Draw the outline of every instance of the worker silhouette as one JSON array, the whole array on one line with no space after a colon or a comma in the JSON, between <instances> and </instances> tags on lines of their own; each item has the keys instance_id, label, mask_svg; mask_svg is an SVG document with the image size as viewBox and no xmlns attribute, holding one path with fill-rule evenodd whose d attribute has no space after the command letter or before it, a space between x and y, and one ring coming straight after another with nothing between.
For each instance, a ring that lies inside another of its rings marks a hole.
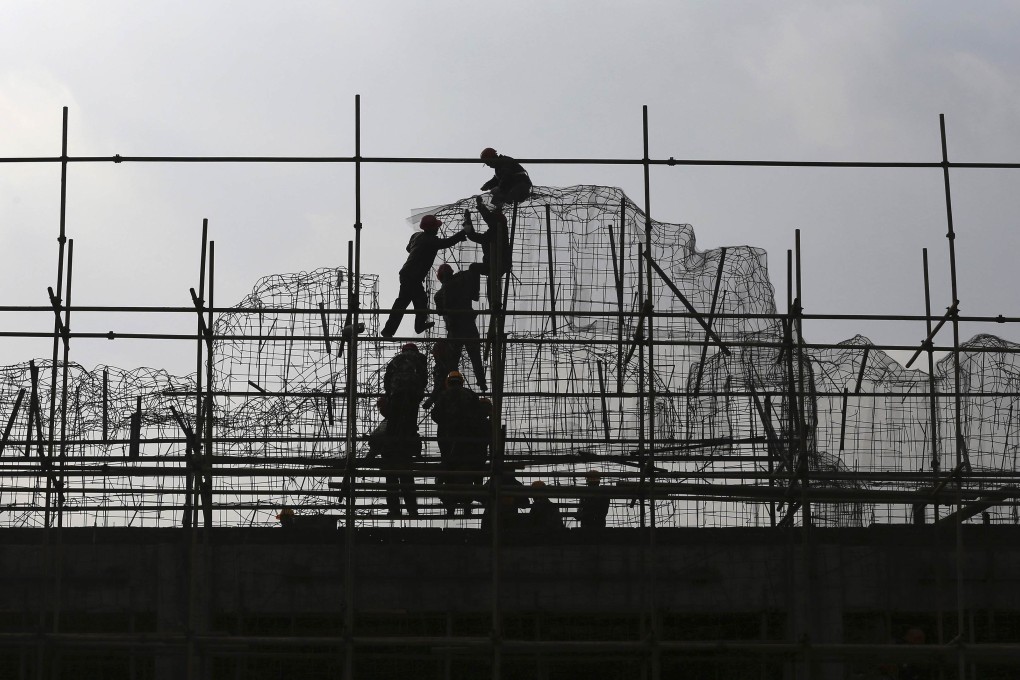
<instances>
[{"instance_id":1,"label":"worker silhouette","mask_svg":"<svg viewBox=\"0 0 1020 680\"><path fill-rule=\"evenodd\" d=\"M527 199L531 195L532 185L530 177L522 165L510 156L499 154L492 148L485 148L479 155L483 163L494 170L494 176L480 187L482 191L491 191L491 203L498 211L504 205L510 203L516 203Z\"/></svg>"},{"instance_id":2,"label":"worker silhouette","mask_svg":"<svg viewBox=\"0 0 1020 680\"><path fill-rule=\"evenodd\" d=\"M420 221L421 232L412 235L406 248L408 256L399 273L400 286L397 299L393 303L392 310L381 332L382 337L392 337L396 332L408 305L412 304L415 310L415 333L423 333L435 324L429 321L427 307L428 302L424 282L439 251L451 247L467 238L462 230L444 239L437 235L442 222L434 215L424 215Z\"/></svg>"},{"instance_id":3,"label":"worker silhouette","mask_svg":"<svg viewBox=\"0 0 1020 680\"><path fill-rule=\"evenodd\" d=\"M457 365L462 350L466 349L471 362L478 388L482 393L487 391L485 368L482 358L481 337L476 324L477 313L473 307L472 301L478 298L479 290L479 277L477 273L467 270L455 273L451 265L444 263L437 269L437 277L442 284L435 295L435 309L443 317L447 332L444 350L450 354L444 358L444 363L449 364L449 356L455 356ZM456 370L459 366L453 365L450 370Z\"/></svg>"}]
</instances>

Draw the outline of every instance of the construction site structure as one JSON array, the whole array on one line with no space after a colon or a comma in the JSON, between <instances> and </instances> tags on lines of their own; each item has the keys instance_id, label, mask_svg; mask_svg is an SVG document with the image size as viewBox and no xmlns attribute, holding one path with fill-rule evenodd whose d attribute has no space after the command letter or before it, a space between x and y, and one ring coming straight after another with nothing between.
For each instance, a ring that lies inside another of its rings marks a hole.
<instances>
[{"instance_id":1,"label":"construction site structure","mask_svg":"<svg viewBox=\"0 0 1020 680\"><path fill-rule=\"evenodd\" d=\"M484 486L445 484L434 425L425 409L418 416L425 452L411 467L420 514L394 517L385 503L392 471L368 453L386 366L409 336L380 337L379 272L362 272L360 200L345 266L263 277L236 305L214 305L214 246L203 224L200 279L190 291L196 371L180 377L161 369L102 366L89 370L72 360L75 337L70 318L95 311L71 304L73 241L64 231L66 171L62 180L57 280L51 290L49 355L0 368L1 560L8 570L0 596L7 623L0 630L0 676L16 678L559 677L878 678L904 665L947 678L1014 677L1020 665L1018 469L1020 345L988 333L961 340L962 322L1012 324L1020 319L963 317L959 311L945 127L942 163L898 165L944 169L952 301L942 316L927 308L912 317L928 325L911 362L926 359L927 371L908 370L862 334L837 344L810 343L802 334L799 232L789 254L785 307L779 310L764 251L747 245L698 251L693 227L649 217L649 170L695 162L649 157L645 116L644 205L611 186L534 187L531 197L506 208L510 250L497 252L493 270L510 261L506 274L483 286L476 306L489 373L492 424ZM553 500L565 520L561 532L507 527L496 510L503 497ZM606 529L580 528L577 505L591 496L610 499ZM476 204L470 196L432 211L451 231ZM459 272L482 259L481 249L466 243L440 255ZM450 517L440 502L440 492L465 498L475 511ZM439 324L415 340L426 355L446 334ZM353 166L360 197L360 139L353 157L315 160ZM62 156L8 161L68 164L66 109ZM480 384L465 355L459 365L469 387ZM783 165L778 162L718 161L718 165ZM101 162L159 161L116 155ZM862 321L907 319L859 314ZM602 484L584 483L595 470Z\"/></svg>"}]
</instances>

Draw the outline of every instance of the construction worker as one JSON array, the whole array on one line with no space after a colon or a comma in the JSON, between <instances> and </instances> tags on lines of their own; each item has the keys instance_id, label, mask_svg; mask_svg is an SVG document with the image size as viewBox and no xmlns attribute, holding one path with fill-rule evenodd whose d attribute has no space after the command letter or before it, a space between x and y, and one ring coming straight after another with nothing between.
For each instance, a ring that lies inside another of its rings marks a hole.
<instances>
[{"instance_id":1,"label":"construction worker","mask_svg":"<svg viewBox=\"0 0 1020 680\"><path fill-rule=\"evenodd\" d=\"M544 492L546 488L545 482L536 479L531 485L533 491L531 508L528 515L528 524L530 528L537 530L553 530L565 528L559 508Z\"/></svg>"},{"instance_id":2,"label":"construction worker","mask_svg":"<svg viewBox=\"0 0 1020 680\"><path fill-rule=\"evenodd\" d=\"M463 230L467 238L473 242L478 243L483 246L483 254L481 262L470 265L469 269L483 275L490 276L495 264L497 246L501 248L499 253L500 265L498 274L504 274L512 269L512 254L509 241L507 221L502 212L488 208L481 197L476 197L476 207L488 227L487 231L479 234L474 228L469 211L465 211L465 216Z\"/></svg>"},{"instance_id":3,"label":"construction worker","mask_svg":"<svg viewBox=\"0 0 1020 680\"><path fill-rule=\"evenodd\" d=\"M426 409L430 409L436 398L445 388L446 377L453 371L459 370L460 350L455 352L449 343L445 340L439 340L433 344L431 352L433 359L432 381L433 385L431 394L421 406Z\"/></svg>"},{"instance_id":4,"label":"construction worker","mask_svg":"<svg viewBox=\"0 0 1020 680\"><path fill-rule=\"evenodd\" d=\"M388 405L388 421L400 432L406 434L419 432L417 423L419 406L428 384L427 362L414 343L405 343L398 354L389 361L386 367L383 380L384 390Z\"/></svg>"},{"instance_id":5,"label":"construction worker","mask_svg":"<svg viewBox=\"0 0 1020 680\"><path fill-rule=\"evenodd\" d=\"M400 515L400 500L402 496L407 514L412 517L418 517L417 504L414 487L414 480L411 468L414 459L420 457L422 450L422 440L417 431L400 431L385 417L389 414L387 398L381 397L377 402L377 407L384 418L369 437L369 454L367 460L379 459L381 468L386 471L385 480L387 487L385 495L389 516L396 517Z\"/></svg>"},{"instance_id":6,"label":"construction worker","mask_svg":"<svg viewBox=\"0 0 1020 680\"><path fill-rule=\"evenodd\" d=\"M436 432L441 458L441 469L446 473L437 479L437 485L481 485L487 452L489 415L484 404L474 392L464 386L464 380L459 371L452 371L446 378L446 389L436 397L430 416L437 426ZM454 516L457 507L463 507L465 516L469 514L472 497L462 492L458 494L441 494L440 500L449 516Z\"/></svg>"},{"instance_id":7,"label":"construction worker","mask_svg":"<svg viewBox=\"0 0 1020 680\"><path fill-rule=\"evenodd\" d=\"M527 199L530 195L532 188L532 183L526 170L513 158L505 155L499 154L492 148L484 148L480 154L480 158L484 164L493 169L495 173L493 177L480 187L482 191L491 191L491 197L492 205L498 210L506 203L516 203Z\"/></svg>"},{"instance_id":8,"label":"construction worker","mask_svg":"<svg viewBox=\"0 0 1020 680\"><path fill-rule=\"evenodd\" d=\"M447 331L446 350L456 357L458 365L461 351L466 349L472 365L477 386L481 392L486 392L485 367L482 360L481 339L476 323L477 312L473 309L472 300L478 298L479 284L479 275L469 270L454 273L451 265L444 263L437 269L437 277L441 284L440 288L435 295L435 308L443 317Z\"/></svg>"},{"instance_id":9,"label":"construction worker","mask_svg":"<svg viewBox=\"0 0 1020 680\"><path fill-rule=\"evenodd\" d=\"M293 526L294 523L295 511L288 506L283 506L280 512L276 516L277 519L282 527L288 527Z\"/></svg>"},{"instance_id":10,"label":"construction worker","mask_svg":"<svg viewBox=\"0 0 1020 680\"><path fill-rule=\"evenodd\" d=\"M523 520L528 520L527 516L519 513L530 506L530 501L526 494L511 493L517 490L523 490L524 486L512 473L501 470L488 480L486 486L490 495L497 479L500 487L500 493L495 504L495 511L498 515L502 529L518 529L524 526ZM492 528L494 514L491 499L487 497L485 503L485 511L482 518L481 529L488 530Z\"/></svg>"},{"instance_id":11,"label":"construction worker","mask_svg":"<svg viewBox=\"0 0 1020 680\"><path fill-rule=\"evenodd\" d=\"M428 320L427 299L424 283L439 250L446 249L466 239L463 229L445 239L437 236L441 222L435 215L424 215L420 222L421 233L412 234L406 249L409 254L399 273L400 286L397 298L393 304L392 311L381 333L382 337L391 337L396 333L408 304L413 304L415 311L415 332L420 334L432 327L435 323Z\"/></svg>"},{"instance_id":12,"label":"construction worker","mask_svg":"<svg viewBox=\"0 0 1020 680\"><path fill-rule=\"evenodd\" d=\"M579 501L578 516L580 527L586 529L605 528L610 502L609 496L582 496ZM586 486L591 490L597 490L600 484L601 473L596 470L589 470L585 476Z\"/></svg>"}]
</instances>

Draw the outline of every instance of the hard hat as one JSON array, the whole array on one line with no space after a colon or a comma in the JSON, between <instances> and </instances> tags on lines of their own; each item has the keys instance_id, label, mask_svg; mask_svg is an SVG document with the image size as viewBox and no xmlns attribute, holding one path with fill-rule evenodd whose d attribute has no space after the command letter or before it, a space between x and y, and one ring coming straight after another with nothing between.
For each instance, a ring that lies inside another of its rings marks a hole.
<instances>
[{"instance_id":1,"label":"hard hat","mask_svg":"<svg viewBox=\"0 0 1020 680\"><path fill-rule=\"evenodd\" d=\"M590 483L597 484L600 482L602 476L600 472L596 470L590 470L585 473L585 477L586 481Z\"/></svg>"},{"instance_id":2,"label":"hard hat","mask_svg":"<svg viewBox=\"0 0 1020 680\"><path fill-rule=\"evenodd\" d=\"M485 397L479 397L479 403L483 408L487 412L491 413L492 408L492 404L491 400Z\"/></svg>"},{"instance_id":3,"label":"hard hat","mask_svg":"<svg viewBox=\"0 0 1020 680\"><path fill-rule=\"evenodd\" d=\"M463 385L464 381L462 374L459 371L455 370L449 373L446 378L445 383L448 388L452 385Z\"/></svg>"},{"instance_id":4,"label":"hard hat","mask_svg":"<svg viewBox=\"0 0 1020 680\"><path fill-rule=\"evenodd\" d=\"M427 214L420 219L420 228L425 231L437 231L442 223L435 215Z\"/></svg>"},{"instance_id":5,"label":"hard hat","mask_svg":"<svg viewBox=\"0 0 1020 680\"><path fill-rule=\"evenodd\" d=\"M453 270L452 266L447 263L443 263L437 270L437 279L441 281L446 277L453 274Z\"/></svg>"},{"instance_id":6,"label":"hard hat","mask_svg":"<svg viewBox=\"0 0 1020 680\"><path fill-rule=\"evenodd\" d=\"M434 358L444 358L448 351L448 347L446 341L441 340L434 343L431 350L431 353Z\"/></svg>"},{"instance_id":7,"label":"hard hat","mask_svg":"<svg viewBox=\"0 0 1020 680\"><path fill-rule=\"evenodd\" d=\"M403 345L401 349L402 352L407 351L412 351L418 352L417 344L409 342Z\"/></svg>"},{"instance_id":8,"label":"hard hat","mask_svg":"<svg viewBox=\"0 0 1020 680\"><path fill-rule=\"evenodd\" d=\"M539 480L536 480L531 483L532 488L544 488L546 485L543 481Z\"/></svg>"},{"instance_id":9,"label":"hard hat","mask_svg":"<svg viewBox=\"0 0 1020 680\"><path fill-rule=\"evenodd\" d=\"M489 160L494 159L497 155L497 151L489 146L481 151L480 156L480 160Z\"/></svg>"},{"instance_id":10,"label":"hard hat","mask_svg":"<svg viewBox=\"0 0 1020 680\"><path fill-rule=\"evenodd\" d=\"M387 415L387 411L388 403L386 397L382 396L377 399L376 403L376 407L379 412L385 417Z\"/></svg>"}]
</instances>

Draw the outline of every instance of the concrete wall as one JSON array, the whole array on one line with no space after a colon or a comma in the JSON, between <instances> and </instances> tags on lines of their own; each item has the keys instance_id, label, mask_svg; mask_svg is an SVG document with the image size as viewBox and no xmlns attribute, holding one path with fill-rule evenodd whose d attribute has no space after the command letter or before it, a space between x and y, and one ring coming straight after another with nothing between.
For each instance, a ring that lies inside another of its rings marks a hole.
<instances>
[{"instance_id":1,"label":"concrete wall","mask_svg":"<svg viewBox=\"0 0 1020 680\"><path fill-rule=\"evenodd\" d=\"M642 530L566 531L546 535L508 534L500 553L499 605L503 614L642 615L652 610L669 615L776 614L784 624L778 640L845 643L844 621L848 615L871 612L887 615L943 612L952 619L957 611L957 566L962 564L964 609L1020 613L1020 528L1005 526L966 526L963 535L963 552L957 557L955 532L942 532L930 526L879 526L863 529L788 529L659 529L652 535ZM6 634L52 629L55 614L58 632L91 632L88 621L108 621L101 631L116 634L130 622L136 632L168 634L223 632L224 621L261 616L305 617L319 615L338 621L344 612L345 538L343 530L225 529L191 533L173 529L75 529L58 530L7 529L0 533L0 606ZM403 616L443 613L489 615L493 601L492 537L474 530L381 529L356 531L353 567L355 612ZM815 677L843 677L823 671Z\"/></svg>"}]
</instances>

